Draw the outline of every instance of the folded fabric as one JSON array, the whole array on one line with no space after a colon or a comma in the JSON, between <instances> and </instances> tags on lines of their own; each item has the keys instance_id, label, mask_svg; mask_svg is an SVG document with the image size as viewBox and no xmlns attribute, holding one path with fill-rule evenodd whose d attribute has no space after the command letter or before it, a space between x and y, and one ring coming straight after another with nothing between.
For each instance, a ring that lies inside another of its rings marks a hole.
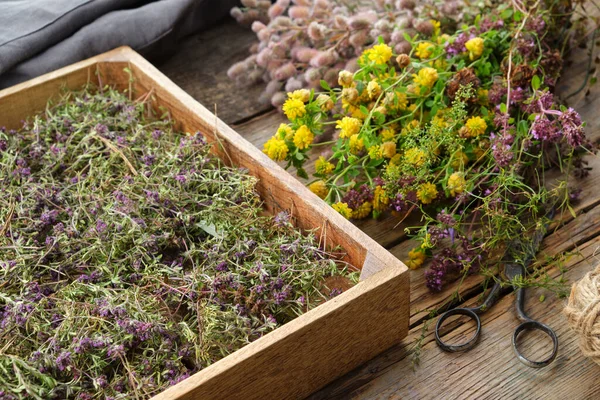
<instances>
[{"instance_id":1,"label":"folded fabric","mask_svg":"<svg viewBox=\"0 0 600 400\"><path fill-rule=\"evenodd\" d=\"M147 57L154 58L164 56L174 50L175 42L182 37L216 22L225 16L237 0L163 0L157 1L139 0L0 0L0 88L4 88L123 45L128 45Z\"/></svg>"}]
</instances>

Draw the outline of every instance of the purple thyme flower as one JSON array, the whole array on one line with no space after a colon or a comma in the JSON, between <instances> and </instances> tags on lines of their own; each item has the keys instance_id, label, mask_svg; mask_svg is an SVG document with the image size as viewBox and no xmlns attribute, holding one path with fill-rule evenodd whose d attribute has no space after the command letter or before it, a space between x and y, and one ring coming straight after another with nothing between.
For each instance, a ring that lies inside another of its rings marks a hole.
<instances>
[{"instance_id":1,"label":"purple thyme flower","mask_svg":"<svg viewBox=\"0 0 600 400\"><path fill-rule=\"evenodd\" d=\"M99 233L103 233L107 228L107 224L102 221L103 220L98 220L96 223L96 231Z\"/></svg>"},{"instance_id":2,"label":"purple thyme flower","mask_svg":"<svg viewBox=\"0 0 600 400\"><path fill-rule=\"evenodd\" d=\"M573 108L569 107L568 109L559 116L559 120L562 125L563 131L568 143L574 147L580 146L584 142L585 135L580 116Z\"/></svg>"}]
</instances>

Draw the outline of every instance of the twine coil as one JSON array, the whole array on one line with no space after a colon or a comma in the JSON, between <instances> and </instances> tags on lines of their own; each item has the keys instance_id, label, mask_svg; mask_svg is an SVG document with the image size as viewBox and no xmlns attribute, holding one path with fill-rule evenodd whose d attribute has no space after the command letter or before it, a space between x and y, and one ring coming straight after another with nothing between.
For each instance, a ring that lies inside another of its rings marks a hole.
<instances>
[{"instance_id":1,"label":"twine coil","mask_svg":"<svg viewBox=\"0 0 600 400\"><path fill-rule=\"evenodd\" d=\"M568 304L564 310L571 328L577 335L579 339L579 346L585 356L590 358L595 362L600 365L600 264L595 270L588 273L578 282L573 285L569 299Z\"/></svg>"}]
</instances>

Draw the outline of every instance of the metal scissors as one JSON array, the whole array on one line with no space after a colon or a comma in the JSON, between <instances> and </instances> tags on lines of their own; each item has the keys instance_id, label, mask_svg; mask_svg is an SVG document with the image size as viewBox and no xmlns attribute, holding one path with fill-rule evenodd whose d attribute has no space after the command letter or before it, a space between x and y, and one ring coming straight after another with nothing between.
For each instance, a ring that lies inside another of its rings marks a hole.
<instances>
[{"instance_id":1,"label":"metal scissors","mask_svg":"<svg viewBox=\"0 0 600 400\"><path fill-rule=\"evenodd\" d=\"M514 331L512 338L512 347L519 360L524 364L533 368L540 368L548 365L555 359L558 349L558 340L556 334L550 327L527 316L524 310L525 295L524 288L517 288L515 305L516 315L521 322ZM467 351L475 346L481 336L481 323L479 315L485 312L495 303L501 290L501 284L496 282L484 302L479 306L471 308L454 308L442 314L438 320L435 329L435 338L438 345L441 349L450 352ZM547 224L535 231L530 241L515 240L510 243L509 247L502 260L504 264L504 276L510 281L525 274L525 269L534 259L546 232ZM523 331L539 330L550 337L553 343L552 353L545 359L540 361L533 361L525 357L519 350L516 340ZM454 315L465 315L476 322L476 331L473 337L464 343L453 345L445 343L440 336L440 330L445 320ZM552 219L554 209L548 214Z\"/></svg>"}]
</instances>

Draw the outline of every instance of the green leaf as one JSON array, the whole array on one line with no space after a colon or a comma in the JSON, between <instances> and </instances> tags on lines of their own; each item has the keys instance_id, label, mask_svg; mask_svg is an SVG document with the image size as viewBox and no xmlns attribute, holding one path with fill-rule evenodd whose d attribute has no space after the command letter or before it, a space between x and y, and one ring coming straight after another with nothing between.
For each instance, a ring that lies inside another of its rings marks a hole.
<instances>
[{"instance_id":1,"label":"green leaf","mask_svg":"<svg viewBox=\"0 0 600 400\"><path fill-rule=\"evenodd\" d=\"M576 218L577 216L575 211L569 203L567 206L569 211L573 218Z\"/></svg>"},{"instance_id":2,"label":"green leaf","mask_svg":"<svg viewBox=\"0 0 600 400\"><path fill-rule=\"evenodd\" d=\"M307 172L302 168L298 168L297 171L297 175L302 178L307 179L309 178Z\"/></svg>"},{"instance_id":3,"label":"green leaf","mask_svg":"<svg viewBox=\"0 0 600 400\"><path fill-rule=\"evenodd\" d=\"M500 106L500 111L504 114L508 113L507 112L507 108L506 103L501 103Z\"/></svg>"},{"instance_id":4,"label":"green leaf","mask_svg":"<svg viewBox=\"0 0 600 400\"><path fill-rule=\"evenodd\" d=\"M300 161L304 160L305 157L303 153L299 152L298 151L295 155L295 158Z\"/></svg>"},{"instance_id":5,"label":"green leaf","mask_svg":"<svg viewBox=\"0 0 600 400\"><path fill-rule=\"evenodd\" d=\"M501 15L502 19L506 20L510 18L513 14L513 10L509 8L505 10L501 13Z\"/></svg>"},{"instance_id":6,"label":"green leaf","mask_svg":"<svg viewBox=\"0 0 600 400\"><path fill-rule=\"evenodd\" d=\"M332 90L331 89L328 84L325 80L321 80L320 83L321 87L326 90L328 91Z\"/></svg>"},{"instance_id":7,"label":"green leaf","mask_svg":"<svg viewBox=\"0 0 600 400\"><path fill-rule=\"evenodd\" d=\"M538 90L541 84L541 80L539 76L538 75L534 75L531 82L532 87L534 91Z\"/></svg>"}]
</instances>

